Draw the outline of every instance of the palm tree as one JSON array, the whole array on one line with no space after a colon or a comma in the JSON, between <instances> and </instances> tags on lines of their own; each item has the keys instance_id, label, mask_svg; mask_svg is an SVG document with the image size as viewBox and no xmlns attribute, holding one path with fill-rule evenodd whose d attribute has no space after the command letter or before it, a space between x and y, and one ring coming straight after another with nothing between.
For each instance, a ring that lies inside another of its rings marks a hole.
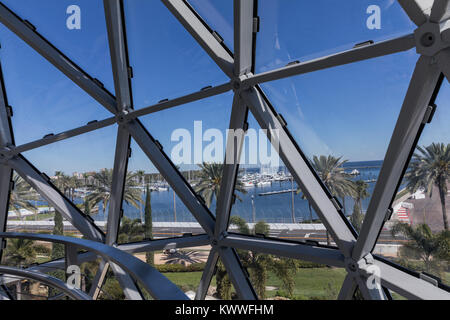
<instances>
[{"instance_id":1,"label":"palm tree","mask_svg":"<svg viewBox=\"0 0 450 320\"><path fill-rule=\"evenodd\" d=\"M354 196L354 183L345 172L343 166L348 160L342 160L341 162L342 157L337 158L331 155L327 156L321 155L320 157L314 156L311 162L312 166L318 174L322 181L330 191L333 196L337 197L341 197L343 201L344 213L345 215L345 196ZM330 244L330 240L328 230L327 231L327 243Z\"/></svg>"},{"instance_id":2,"label":"palm tree","mask_svg":"<svg viewBox=\"0 0 450 320\"><path fill-rule=\"evenodd\" d=\"M143 240L145 231L144 227L138 219L131 219L124 216L121 221L119 233L118 238L118 243L127 243L141 241Z\"/></svg>"},{"instance_id":3,"label":"palm tree","mask_svg":"<svg viewBox=\"0 0 450 320\"><path fill-rule=\"evenodd\" d=\"M447 186L448 179L450 175L450 144L445 145L444 143L433 143L426 147L417 147L418 152L414 154L410 164L409 169L405 175L407 182L407 188L410 192L414 192L421 188L425 189L426 192L431 199L434 185L438 189L440 198L444 225L444 230L448 230L448 222L445 203L448 189Z\"/></svg>"},{"instance_id":4,"label":"palm tree","mask_svg":"<svg viewBox=\"0 0 450 320\"><path fill-rule=\"evenodd\" d=\"M30 264L35 262L37 254L40 252L48 253L49 250L44 246L40 245L36 245L33 240L25 239L19 239L8 239L6 248L5 253L5 260L6 264L22 268Z\"/></svg>"},{"instance_id":5,"label":"palm tree","mask_svg":"<svg viewBox=\"0 0 450 320\"><path fill-rule=\"evenodd\" d=\"M14 187L10 194L9 209L16 213L19 218L22 219L20 209L25 209L30 211L34 211L37 216L37 210L36 206L31 202L38 199L38 198L31 186L20 176L14 172L13 179L13 183Z\"/></svg>"},{"instance_id":6,"label":"palm tree","mask_svg":"<svg viewBox=\"0 0 450 320\"><path fill-rule=\"evenodd\" d=\"M200 166L201 170L200 175L200 179L199 183L195 187L195 191L204 198L206 205L210 207L215 196L216 201L217 201L220 191L221 184L224 165L220 163L204 163ZM236 180L235 190L243 194L247 192L243 186L242 182L240 180ZM235 193L236 198L242 201L242 199Z\"/></svg>"},{"instance_id":7,"label":"palm tree","mask_svg":"<svg viewBox=\"0 0 450 320\"><path fill-rule=\"evenodd\" d=\"M449 258L450 231L444 231L434 234L427 224L423 224L413 227L406 223L397 222L390 231L394 237L400 234L410 239L403 247L408 251L403 250L403 255L409 257L418 258L424 261L425 271L430 272L439 268L438 264L439 260L444 260L448 262Z\"/></svg>"},{"instance_id":8,"label":"palm tree","mask_svg":"<svg viewBox=\"0 0 450 320\"><path fill-rule=\"evenodd\" d=\"M362 180L357 180L359 181L354 182L354 209L350 220L352 224L359 233L360 228L364 219L364 216L362 212L362 201L360 200L370 197L370 195L368 191L368 184Z\"/></svg>"},{"instance_id":9,"label":"palm tree","mask_svg":"<svg viewBox=\"0 0 450 320\"><path fill-rule=\"evenodd\" d=\"M64 172L60 171L56 171L55 173L55 177L56 177L53 182L60 191L65 195L69 197L70 195L70 187L71 183L70 181L70 177L64 174Z\"/></svg>"},{"instance_id":10,"label":"palm tree","mask_svg":"<svg viewBox=\"0 0 450 320\"><path fill-rule=\"evenodd\" d=\"M106 209L111 197L112 177L113 169L105 169L98 173L95 173L94 177L97 182L98 180L98 185L88 185L88 190L91 192L86 198L91 208L102 202L103 210L106 213ZM126 178L124 190L124 194L123 198L126 203L130 204L136 208L139 208L139 204L142 202L141 193L138 188L132 188L137 185L134 180L136 175L134 174L127 173Z\"/></svg>"},{"instance_id":11,"label":"palm tree","mask_svg":"<svg viewBox=\"0 0 450 320\"><path fill-rule=\"evenodd\" d=\"M282 281L284 287L290 295L292 295L295 282L293 276L296 274L297 266L294 259L277 258L271 255L258 253L258 252L238 250L238 254L244 267L250 269L250 279L260 299L266 299L266 284L269 271L273 271L276 276ZM236 225L238 228L240 233L244 234L261 235L268 236L270 229L266 222L260 221L255 224L254 228L250 230L246 222L243 218L236 216L232 216L229 223Z\"/></svg>"}]
</instances>

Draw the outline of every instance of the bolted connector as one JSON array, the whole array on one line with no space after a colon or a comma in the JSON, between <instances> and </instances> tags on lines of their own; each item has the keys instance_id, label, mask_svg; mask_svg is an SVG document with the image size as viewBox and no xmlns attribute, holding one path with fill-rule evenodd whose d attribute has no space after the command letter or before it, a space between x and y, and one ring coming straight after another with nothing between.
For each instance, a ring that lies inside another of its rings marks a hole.
<instances>
[{"instance_id":1,"label":"bolted connector","mask_svg":"<svg viewBox=\"0 0 450 320\"><path fill-rule=\"evenodd\" d=\"M133 69L130 65L127 69L128 73L128 78L131 79L134 77Z\"/></svg>"},{"instance_id":2,"label":"bolted connector","mask_svg":"<svg viewBox=\"0 0 450 320\"><path fill-rule=\"evenodd\" d=\"M342 209L342 205L340 203L337 199L336 197L333 197L330 199L333 204L338 211Z\"/></svg>"},{"instance_id":3,"label":"bolted connector","mask_svg":"<svg viewBox=\"0 0 450 320\"><path fill-rule=\"evenodd\" d=\"M428 124L431 123L432 120L436 109L437 108L436 104L431 104L433 105L428 106L425 113L422 123L424 124Z\"/></svg>"},{"instance_id":4,"label":"bolted connector","mask_svg":"<svg viewBox=\"0 0 450 320\"><path fill-rule=\"evenodd\" d=\"M394 209L390 208L386 211L385 219L384 217L384 222L386 222L390 220L392 216L393 212L393 210Z\"/></svg>"},{"instance_id":5,"label":"bolted connector","mask_svg":"<svg viewBox=\"0 0 450 320\"><path fill-rule=\"evenodd\" d=\"M41 174L40 174L42 178L48 182L52 181L51 180L46 174L42 172Z\"/></svg>"},{"instance_id":6,"label":"bolted connector","mask_svg":"<svg viewBox=\"0 0 450 320\"><path fill-rule=\"evenodd\" d=\"M282 127L286 127L287 125L287 123L283 117L279 112L276 117L280 123Z\"/></svg>"},{"instance_id":7,"label":"bolted connector","mask_svg":"<svg viewBox=\"0 0 450 320\"><path fill-rule=\"evenodd\" d=\"M34 31L35 31L37 30L35 26L29 21L27 20L25 20L23 21L25 25Z\"/></svg>"},{"instance_id":8,"label":"bolted connector","mask_svg":"<svg viewBox=\"0 0 450 320\"><path fill-rule=\"evenodd\" d=\"M258 17L254 17L253 20L253 33L258 33L260 30L260 18Z\"/></svg>"},{"instance_id":9,"label":"bolted connector","mask_svg":"<svg viewBox=\"0 0 450 320\"><path fill-rule=\"evenodd\" d=\"M155 140L155 143L158 148L162 151L163 150L163 146L161 144L158 140Z\"/></svg>"},{"instance_id":10,"label":"bolted connector","mask_svg":"<svg viewBox=\"0 0 450 320\"><path fill-rule=\"evenodd\" d=\"M355 45L354 44L354 48L358 48L374 44L374 41L372 40L367 40L369 41L362 42Z\"/></svg>"},{"instance_id":11,"label":"bolted connector","mask_svg":"<svg viewBox=\"0 0 450 320\"><path fill-rule=\"evenodd\" d=\"M7 116L11 118L12 116L13 118L13 108L11 106L7 106L6 109Z\"/></svg>"},{"instance_id":12,"label":"bolted connector","mask_svg":"<svg viewBox=\"0 0 450 320\"><path fill-rule=\"evenodd\" d=\"M92 80L98 85L103 88L104 88L104 85L99 79L95 78Z\"/></svg>"},{"instance_id":13,"label":"bolted connector","mask_svg":"<svg viewBox=\"0 0 450 320\"><path fill-rule=\"evenodd\" d=\"M441 279L435 279L437 278L423 272L421 272L420 275L420 279L421 279L437 287L438 287L440 280Z\"/></svg>"},{"instance_id":14,"label":"bolted connector","mask_svg":"<svg viewBox=\"0 0 450 320\"><path fill-rule=\"evenodd\" d=\"M225 41L223 39L217 31L213 31L212 35L213 35L216 40L221 44Z\"/></svg>"}]
</instances>

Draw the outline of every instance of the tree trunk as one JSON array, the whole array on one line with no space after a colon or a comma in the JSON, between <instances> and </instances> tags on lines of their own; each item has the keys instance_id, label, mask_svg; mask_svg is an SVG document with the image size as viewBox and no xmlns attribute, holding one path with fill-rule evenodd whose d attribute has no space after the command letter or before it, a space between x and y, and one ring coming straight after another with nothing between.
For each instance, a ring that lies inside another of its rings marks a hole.
<instances>
[{"instance_id":1,"label":"tree trunk","mask_svg":"<svg viewBox=\"0 0 450 320\"><path fill-rule=\"evenodd\" d=\"M448 231L448 221L446 212L446 208L445 201L446 201L445 194L443 186L439 185L438 186L441 203L443 218L444 226L444 230Z\"/></svg>"}]
</instances>

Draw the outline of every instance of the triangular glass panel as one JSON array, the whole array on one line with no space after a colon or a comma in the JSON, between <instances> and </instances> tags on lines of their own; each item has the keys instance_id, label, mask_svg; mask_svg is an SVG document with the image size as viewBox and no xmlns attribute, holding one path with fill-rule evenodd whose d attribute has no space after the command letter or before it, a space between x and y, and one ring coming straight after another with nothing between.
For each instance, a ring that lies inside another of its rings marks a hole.
<instances>
[{"instance_id":1,"label":"triangular glass panel","mask_svg":"<svg viewBox=\"0 0 450 320\"><path fill-rule=\"evenodd\" d=\"M114 163L114 154L117 131L117 125L100 129L78 136L25 152L24 156L35 166L49 177L56 188L78 207L82 213L90 215L101 229L105 231L106 217L104 213L104 206L108 207L111 187L111 173ZM71 226L67 226L67 232L77 234L77 230Z\"/></svg>"},{"instance_id":2,"label":"triangular glass panel","mask_svg":"<svg viewBox=\"0 0 450 320\"><path fill-rule=\"evenodd\" d=\"M343 213L349 218L355 211L362 220L372 195L391 136L403 102L417 57L415 52L409 51L401 53L307 74L305 75L267 83L262 86L274 107L287 121L287 127L325 185L341 204ZM357 230L360 226L354 225Z\"/></svg>"},{"instance_id":3,"label":"triangular glass panel","mask_svg":"<svg viewBox=\"0 0 450 320\"><path fill-rule=\"evenodd\" d=\"M236 188L236 200L232 206L229 231L233 232L256 235L260 231L252 232L256 226L263 225L268 231L268 236L287 240L305 242L303 241L316 242L322 244L335 245L322 223L306 197L302 193L292 175L280 158L277 152L268 139L264 130L261 130L259 124L250 112L248 118L249 126L242 151L238 179L239 188Z\"/></svg>"},{"instance_id":4,"label":"triangular glass panel","mask_svg":"<svg viewBox=\"0 0 450 320\"><path fill-rule=\"evenodd\" d=\"M110 116L109 112L63 74L16 36L9 31L2 25L0 25L0 35L2 42L1 56L3 64L3 70L6 92L13 111L12 123L15 135L16 144L19 145L40 139L50 133L58 133L85 125L90 121L104 119Z\"/></svg>"},{"instance_id":5,"label":"triangular glass panel","mask_svg":"<svg viewBox=\"0 0 450 320\"><path fill-rule=\"evenodd\" d=\"M450 280L448 272L448 249L446 245L449 240L444 221L449 219L450 211L448 169L450 165L450 130L448 124L450 120L450 110L449 106L450 92L450 85L444 80L435 103L437 107L431 122L425 126L398 189L392 205L393 213L384 226L373 252L383 257L411 270L422 273L425 278L432 282L450 285Z\"/></svg>"},{"instance_id":6,"label":"triangular glass panel","mask_svg":"<svg viewBox=\"0 0 450 320\"><path fill-rule=\"evenodd\" d=\"M141 119L144 125L149 128L150 132L159 142L174 164L178 166L198 194L204 198L206 204L214 215L216 208L216 192L212 193L208 191L220 189L226 144L227 131L229 127L233 97L233 93L229 92L224 94L201 100L178 107L151 114ZM209 188L201 188L206 184Z\"/></svg>"},{"instance_id":7,"label":"triangular glass panel","mask_svg":"<svg viewBox=\"0 0 450 320\"><path fill-rule=\"evenodd\" d=\"M151 239L174 238L189 234L201 234L205 233L203 229L189 210L160 173L136 142L132 138L131 147L131 155L128 165L129 178L126 182L125 188L131 192L137 192L141 202L128 201L123 203L123 215L118 236L118 243L128 243ZM175 248L172 253L170 249L163 252L155 253L155 263L160 264L165 264L164 258L168 255L178 252ZM192 169L180 170L189 182L191 174L194 178L195 171ZM147 261L146 255L142 254L142 259ZM145 223L151 220L151 224Z\"/></svg>"},{"instance_id":8,"label":"triangular glass panel","mask_svg":"<svg viewBox=\"0 0 450 320\"><path fill-rule=\"evenodd\" d=\"M201 18L204 19L205 23L223 39L226 46L234 52L234 22L233 1L213 0L188 0L188 2Z\"/></svg>"},{"instance_id":9,"label":"triangular glass panel","mask_svg":"<svg viewBox=\"0 0 450 320\"><path fill-rule=\"evenodd\" d=\"M161 1L140 1L128 1L124 3L130 61L133 71L133 78L132 85L134 97L134 104L137 109L155 104L162 100L174 98L195 92L207 86L222 84L229 80L214 62L163 4Z\"/></svg>"},{"instance_id":10,"label":"triangular glass panel","mask_svg":"<svg viewBox=\"0 0 450 320\"><path fill-rule=\"evenodd\" d=\"M375 2L368 0L351 0L344 3L322 0L305 3L298 1L282 0L280 1L262 1L258 3L258 14L260 18L260 31L257 35L256 66L256 72L262 72L282 67L289 63L296 61L304 62L316 58L351 49L357 45L362 45L394 38L412 33L416 27L403 10L397 1L385 0Z\"/></svg>"},{"instance_id":11,"label":"triangular glass panel","mask_svg":"<svg viewBox=\"0 0 450 320\"><path fill-rule=\"evenodd\" d=\"M109 46L103 5L103 1L79 0L45 0L41 1L25 0L19 1L7 0L3 2L6 6L23 19L35 27L37 32L47 39L48 41L79 66L91 76L101 81L110 92L114 92L114 86L112 72Z\"/></svg>"}]
</instances>

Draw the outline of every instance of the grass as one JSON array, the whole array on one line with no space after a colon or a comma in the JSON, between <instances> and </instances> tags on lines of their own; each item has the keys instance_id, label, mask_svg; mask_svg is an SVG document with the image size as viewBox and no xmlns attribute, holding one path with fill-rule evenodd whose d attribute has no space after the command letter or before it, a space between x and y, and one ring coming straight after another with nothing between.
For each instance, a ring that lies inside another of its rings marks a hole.
<instances>
[{"instance_id":1,"label":"grass","mask_svg":"<svg viewBox=\"0 0 450 320\"><path fill-rule=\"evenodd\" d=\"M185 292L191 290L195 292L200 282L200 280L202 276L202 272L172 272L168 273L163 273L168 279L174 283L181 289ZM216 286L215 279L214 277L211 283L211 286Z\"/></svg>"},{"instance_id":2,"label":"grass","mask_svg":"<svg viewBox=\"0 0 450 320\"><path fill-rule=\"evenodd\" d=\"M300 299L336 299L343 282L346 275L346 270L339 268L330 268L327 267L323 268L306 268L298 269L295 279L294 296ZM279 279L272 274L270 274L267 282L267 286L273 286L281 289L282 283ZM267 297L275 297L277 290L267 292Z\"/></svg>"},{"instance_id":3,"label":"grass","mask_svg":"<svg viewBox=\"0 0 450 320\"><path fill-rule=\"evenodd\" d=\"M301 299L336 299L346 274L345 269L331 268L300 268L295 277L295 284L294 297ZM164 275L178 286L185 292L189 290L196 291L198 285L202 276L202 272L185 272L181 273L164 273ZM271 286L281 288L281 282L273 273L269 273L267 284L267 286ZM277 290L267 291L267 296L270 298L276 295ZM210 286L216 286L214 277Z\"/></svg>"}]
</instances>

